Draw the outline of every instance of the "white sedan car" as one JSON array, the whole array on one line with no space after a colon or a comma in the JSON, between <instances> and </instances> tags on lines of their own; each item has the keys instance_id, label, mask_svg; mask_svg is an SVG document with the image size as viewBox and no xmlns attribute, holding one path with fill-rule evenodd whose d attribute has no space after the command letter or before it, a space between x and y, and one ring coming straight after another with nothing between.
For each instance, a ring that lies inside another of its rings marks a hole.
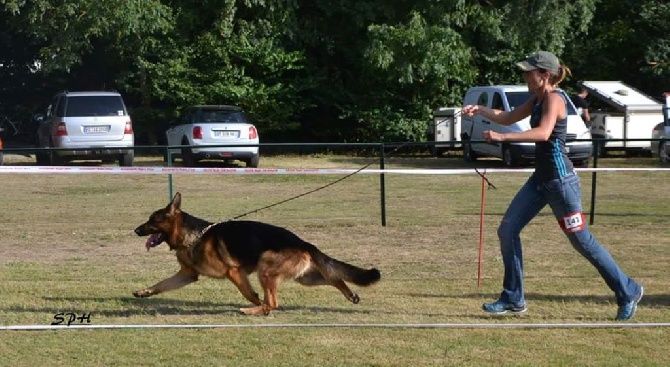
<instances>
[{"instance_id":1,"label":"white sedan car","mask_svg":"<svg viewBox=\"0 0 670 367\"><path fill-rule=\"evenodd\" d=\"M181 157L183 166L195 166L199 160L214 159L228 161L237 160L245 162L246 167L256 168L259 164L259 137L256 127L250 123L244 111L239 107L223 105L199 105L186 108L179 120L173 123L166 132L168 146L192 146L170 149L172 158Z\"/></svg>"},{"instance_id":2,"label":"white sedan car","mask_svg":"<svg viewBox=\"0 0 670 367\"><path fill-rule=\"evenodd\" d=\"M651 151L653 155L658 156L662 163L670 163L670 121L659 124L655 126L652 132L652 139L660 139L662 140L651 140Z\"/></svg>"}]
</instances>

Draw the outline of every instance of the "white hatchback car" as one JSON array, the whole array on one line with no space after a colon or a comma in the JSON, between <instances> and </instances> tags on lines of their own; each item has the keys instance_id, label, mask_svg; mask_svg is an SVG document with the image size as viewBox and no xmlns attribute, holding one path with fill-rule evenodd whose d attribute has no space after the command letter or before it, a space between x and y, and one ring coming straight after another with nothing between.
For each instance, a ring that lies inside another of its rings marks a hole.
<instances>
[{"instance_id":1,"label":"white hatchback car","mask_svg":"<svg viewBox=\"0 0 670 367\"><path fill-rule=\"evenodd\" d=\"M172 158L181 157L184 166L194 166L199 160L214 159L229 161L238 160L245 162L247 167L257 168L259 164L259 137L256 127L251 123L242 109L238 107L225 105L197 105L185 109L179 120L173 123L166 132L167 144L171 146L189 146L191 147L169 148Z\"/></svg>"}]
</instances>

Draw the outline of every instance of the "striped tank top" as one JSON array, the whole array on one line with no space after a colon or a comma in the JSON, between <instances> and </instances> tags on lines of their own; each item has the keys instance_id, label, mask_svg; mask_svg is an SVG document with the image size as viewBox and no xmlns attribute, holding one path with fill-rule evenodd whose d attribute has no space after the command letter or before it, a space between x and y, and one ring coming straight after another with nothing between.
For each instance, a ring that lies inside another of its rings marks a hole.
<instances>
[{"instance_id":1,"label":"striped tank top","mask_svg":"<svg viewBox=\"0 0 670 367\"><path fill-rule=\"evenodd\" d=\"M565 145L567 132L567 114L565 118L557 120L555 125L548 140L535 143L535 175L540 182L546 182L555 179L561 178L572 172L574 168L571 161L567 156ZM534 128L539 126L542 114L542 103L535 101L530 118L530 125ZM565 97L559 92L555 91L552 93L559 93L565 102Z\"/></svg>"}]
</instances>

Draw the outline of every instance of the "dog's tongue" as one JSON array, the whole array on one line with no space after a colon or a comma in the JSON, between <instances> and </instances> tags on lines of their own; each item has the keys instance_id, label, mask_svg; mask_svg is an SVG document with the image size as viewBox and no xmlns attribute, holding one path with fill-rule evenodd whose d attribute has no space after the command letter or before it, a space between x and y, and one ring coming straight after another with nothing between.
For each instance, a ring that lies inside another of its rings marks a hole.
<instances>
[{"instance_id":1,"label":"dog's tongue","mask_svg":"<svg viewBox=\"0 0 670 367\"><path fill-rule=\"evenodd\" d=\"M145 246L148 252L152 247L153 247L155 242L159 236L159 234L151 234L149 238L147 240L145 244Z\"/></svg>"}]
</instances>

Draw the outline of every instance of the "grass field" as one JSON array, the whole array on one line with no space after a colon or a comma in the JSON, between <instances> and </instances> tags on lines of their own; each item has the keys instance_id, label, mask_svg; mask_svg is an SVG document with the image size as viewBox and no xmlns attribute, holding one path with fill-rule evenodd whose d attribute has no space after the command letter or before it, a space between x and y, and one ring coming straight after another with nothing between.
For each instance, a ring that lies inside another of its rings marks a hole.
<instances>
[{"instance_id":1,"label":"grass field","mask_svg":"<svg viewBox=\"0 0 670 367\"><path fill-rule=\"evenodd\" d=\"M500 291L502 269L495 230L504 210L528 173L489 174L497 190L487 191L482 285L477 286L479 223L481 181L477 175L386 175L387 227L380 226L380 176L359 174L324 190L245 217L287 227L336 258L365 267L379 267L383 281L369 288L355 288L362 302L354 306L332 287L307 288L290 281L279 287L280 309L265 318L239 315L237 309L248 305L230 282L208 279L149 299L134 299L131 293L173 274L179 268L173 255L164 244L147 253L142 239L131 231L169 200L166 175L56 175L0 174L0 325L50 325L59 311L90 314L91 324L232 324L240 327L213 329L144 329L33 331L0 331L0 365L5 366L333 366L563 366L670 366L670 327L612 328L508 328L250 327L246 325L315 324L472 324L476 325L597 324L612 323L617 308L614 297L594 269L572 249L547 209L523 231L528 313L518 316L488 316L481 311L481 303L495 299ZM598 179L597 214L591 230L612 253L623 269L645 286L645 296L632 323L670 323L670 257L668 173L664 172L600 173ZM319 187L341 177L329 175L182 175L174 175L175 189L183 194L183 210L211 221L224 220ZM329 155L263 157L261 167L294 168L358 168L370 161L364 158ZM398 158L387 161L387 168L464 168L458 158ZM658 167L651 158L601 160L601 167ZM591 174L581 173L585 208L589 210L591 191ZM24 164L30 160L8 154L4 164ZM138 158L139 165L161 165L159 159ZM500 167L499 161L478 162L479 167Z\"/></svg>"}]
</instances>

